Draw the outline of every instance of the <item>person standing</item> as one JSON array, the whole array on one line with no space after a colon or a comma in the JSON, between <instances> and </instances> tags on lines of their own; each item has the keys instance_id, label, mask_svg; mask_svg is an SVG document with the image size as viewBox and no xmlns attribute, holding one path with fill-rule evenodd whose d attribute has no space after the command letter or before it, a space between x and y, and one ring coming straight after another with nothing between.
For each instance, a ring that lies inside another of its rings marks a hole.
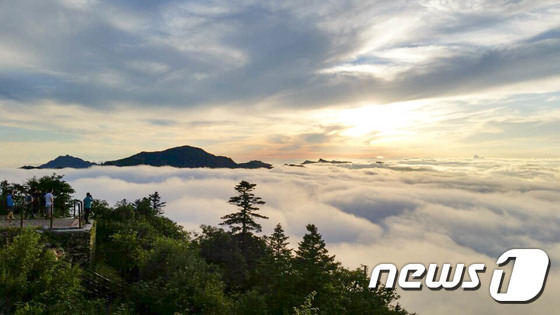
<instances>
[{"instance_id":1,"label":"person standing","mask_svg":"<svg viewBox=\"0 0 560 315\"><path fill-rule=\"evenodd\" d=\"M35 189L32 194L33 199L32 204L33 210L32 211L33 216L38 215L39 215L40 201L40 192L36 189Z\"/></svg>"},{"instance_id":2,"label":"person standing","mask_svg":"<svg viewBox=\"0 0 560 315\"><path fill-rule=\"evenodd\" d=\"M45 200L45 204L46 214L45 218L48 218L53 216L54 200L53 190L51 190L44 196Z\"/></svg>"},{"instance_id":3,"label":"person standing","mask_svg":"<svg viewBox=\"0 0 560 315\"><path fill-rule=\"evenodd\" d=\"M8 214L6 218L6 220L11 221L9 220L15 219L13 212L14 212L15 205L13 197L13 191L10 191L7 196L6 198L7 204Z\"/></svg>"},{"instance_id":4,"label":"person standing","mask_svg":"<svg viewBox=\"0 0 560 315\"><path fill-rule=\"evenodd\" d=\"M30 215L32 219L33 217L34 219L34 214L32 210L34 198L33 197L29 192L26 192L24 201L25 203L25 207L26 211L25 216L26 220Z\"/></svg>"},{"instance_id":5,"label":"person standing","mask_svg":"<svg viewBox=\"0 0 560 315\"><path fill-rule=\"evenodd\" d=\"M83 201L84 207L85 219L85 223L87 224L91 223L89 221L89 216L91 212L91 208L93 200L92 196L88 191Z\"/></svg>"}]
</instances>

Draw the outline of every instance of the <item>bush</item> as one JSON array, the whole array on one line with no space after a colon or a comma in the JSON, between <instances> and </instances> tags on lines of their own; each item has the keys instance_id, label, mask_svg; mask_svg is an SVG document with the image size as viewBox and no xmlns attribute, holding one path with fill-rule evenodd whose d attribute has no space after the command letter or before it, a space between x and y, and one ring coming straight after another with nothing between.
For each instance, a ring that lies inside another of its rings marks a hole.
<instances>
[{"instance_id":1,"label":"bush","mask_svg":"<svg viewBox=\"0 0 560 315\"><path fill-rule=\"evenodd\" d=\"M45 248L39 233L25 228L20 235L16 236L11 244L0 250L0 297L0 313L42 314L47 313L86 313L93 312L101 305L96 302L91 302L84 299L79 267L72 266L66 261L57 259L53 252Z\"/></svg>"}]
</instances>

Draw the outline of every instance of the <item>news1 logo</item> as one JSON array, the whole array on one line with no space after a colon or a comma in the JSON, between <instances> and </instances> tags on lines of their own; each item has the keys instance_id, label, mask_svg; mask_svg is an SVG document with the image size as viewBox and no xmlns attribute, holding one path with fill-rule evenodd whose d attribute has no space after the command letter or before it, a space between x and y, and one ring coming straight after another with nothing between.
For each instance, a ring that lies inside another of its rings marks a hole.
<instances>
[{"instance_id":1,"label":"news1 logo","mask_svg":"<svg viewBox=\"0 0 560 315\"><path fill-rule=\"evenodd\" d=\"M537 299L543 293L550 266L549 256L542 249L512 249L503 253L496 261L497 266L502 268L514 260L513 270L509 279L509 283L505 292L500 292L503 284L505 274L503 269L498 268L493 271L489 292L493 299L501 303L529 303ZM398 285L405 290L421 290L423 285L421 281L425 274L425 286L432 290L455 290L460 287L465 290L478 290L481 285L478 273L484 273L486 269L485 264L471 264L466 269L464 264L457 264L451 279L450 274L452 269L450 264L443 264L439 279L436 280L439 268L437 264L430 264L428 268L421 264L412 263L406 265L401 269L399 274L394 264L379 264L372 271L369 288L376 289L380 283L379 278L382 273L388 272L385 288L393 289L398 277ZM470 281L464 281L465 271L469 274Z\"/></svg>"}]
</instances>

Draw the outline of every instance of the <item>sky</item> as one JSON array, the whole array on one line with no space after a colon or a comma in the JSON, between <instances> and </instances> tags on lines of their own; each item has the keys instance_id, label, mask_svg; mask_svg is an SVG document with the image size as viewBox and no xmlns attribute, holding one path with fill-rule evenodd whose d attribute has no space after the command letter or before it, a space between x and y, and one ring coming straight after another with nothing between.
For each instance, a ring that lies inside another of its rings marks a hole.
<instances>
[{"instance_id":1,"label":"sky","mask_svg":"<svg viewBox=\"0 0 560 315\"><path fill-rule=\"evenodd\" d=\"M408 263L465 264L484 263L488 270L480 275L482 285L478 291L429 291L406 291L396 288L401 297L400 302L408 311L432 315L463 314L555 314L560 307L560 237L558 207L560 203L560 160L470 159L386 159L384 163L365 163L308 165L304 168L279 165L271 170L217 169L184 169L144 166L119 168L107 166L78 170L57 170L76 190L74 197L82 199L88 191L97 199L107 200L111 205L125 198L131 202L157 191L166 203L164 214L190 231L198 231L201 224L218 226L221 217L236 210L227 201L235 193L234 186L242 180L257 184L255 193L267 203L258 211L270 219L258 221L264 226L261 235L270 235L276 224L280 222L289 237L290 247L295 248L306 232L305 224L315 223L327 244L327 249L345 266L353 269L365 265L371 270L379 263L393 263L400 267ZM544 291L537 300L529 304L501 304L494 301L489 294L490 279L499 255L512 248L539 248L547 253L552 263ZM23 170L12 168L0 168L0 179L21 183L33 176L51 175L53 170Z\"/></svg>"},{"instance_id":2,"label":"sky","mask_svg":"<svg viewBox=\"0 0 560 315\"><path fill-rule=\"evenodd\" d=\"M225 155L241 162L256 159L270 162L325 158L365 159L380 156L389 158L412 157L463 158L475 155L498 158L557 158L560 146L560 4L556 1L457 1L437 0L401 1L256 1L246 0L186 1L0 0L0 167L45 163L59 155L67 154L98 162L121 158L143 151L161 150L182 145L198 146L214 154Z\"/></svg>"},{"instance_id":3,"label":"sky","mask_svg":"<svg viewBox=\"0 0 560 315\"><path fill-rule=\"evenodd\" d=\"M485 263L491 271L498 256L510 247L544 248L553 262L544 294L530 305L504 305L494 302L487 291L491 272L484 273L480 291L400 292L404 307L421 314L498 314L550 314L558 311L560 242L558 207L560 200L560 2L554 1L347 0L293 1L212 0L192 1L0 0L0 178L20 183L33 176L52 173L48 170L18 171L21 165L39 165L65 153L98 163L121 158L143 151L155 151L183 145L198 146L213 154L232 157L237 163L256 159L275 164L273 170L252 170L95 167L83 170L61 170L80 198L88 192L113 204L122 199L134 200L158 190L167 204L165 215L196 232L200 224L219 224L219 218L233 210L226 202L241 179L258 184L256 193L268 203L261 210L271 219L262 223L266 234L278 223L282 223L294 248L301 239L307 223L315 223L339 261L350 268L381 263ZM302 169L281 164L319 158L352 160L356 163L340 165L309 165Z\"/></svg>"}]
</instances>

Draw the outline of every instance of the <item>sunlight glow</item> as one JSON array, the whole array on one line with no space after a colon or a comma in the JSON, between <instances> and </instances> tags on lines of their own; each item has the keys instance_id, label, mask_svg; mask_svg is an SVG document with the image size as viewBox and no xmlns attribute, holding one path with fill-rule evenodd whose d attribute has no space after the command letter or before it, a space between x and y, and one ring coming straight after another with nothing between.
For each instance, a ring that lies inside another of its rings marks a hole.
<instances>
[{"instance_id":1,"label":"sunlight glow","mask_svg":"<svg viewBox=\"0 0 560 315\"><path fill-rule=\"evenodd\" d=\"M426 113L419 111L421 104L416 102L414 103L409 102L407 103L398 103L386 105L369 105L357 108L343 110L338 113L338 121L343 124L350 127L341 134L351 137L362 137L368 135L380 135L386 137L392 137L411 133L415 123L420 123L428 118Z\"/></svg>"}]
</instances>

